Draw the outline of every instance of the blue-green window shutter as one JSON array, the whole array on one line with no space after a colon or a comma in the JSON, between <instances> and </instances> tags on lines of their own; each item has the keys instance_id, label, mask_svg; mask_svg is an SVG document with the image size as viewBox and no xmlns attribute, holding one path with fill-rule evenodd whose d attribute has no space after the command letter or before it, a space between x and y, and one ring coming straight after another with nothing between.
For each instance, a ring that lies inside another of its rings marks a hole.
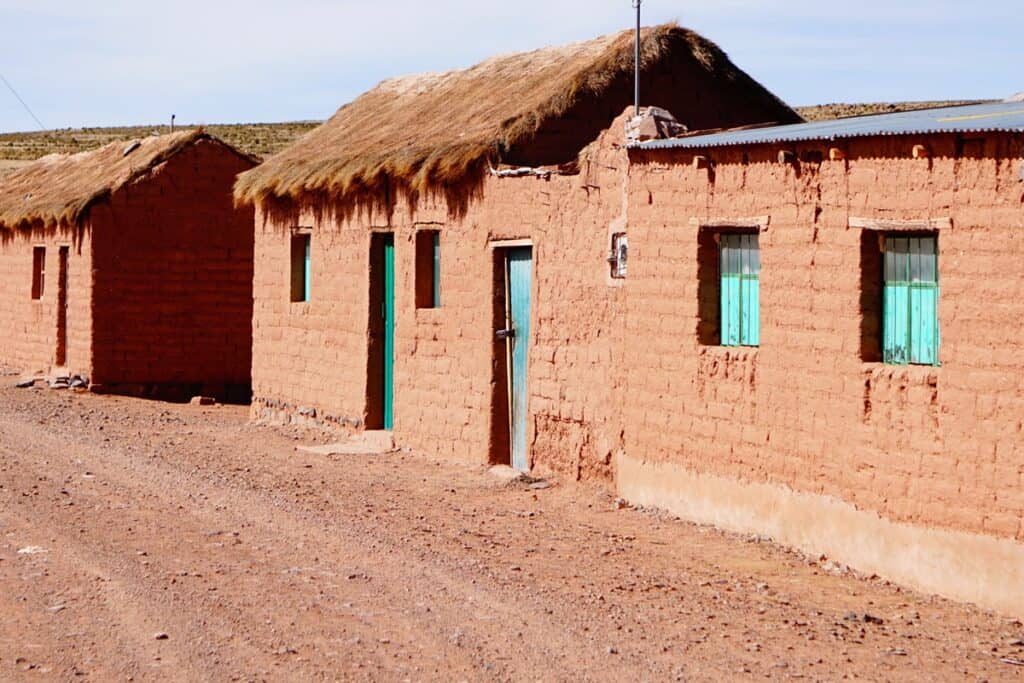
<instances>
[{"instance_id":1,"label":"blue-green window shutter","mask_svg":"<svg viewBox=\"0 0 1024 683\"><path fill-rule=\"evenodd\" d=\"M432 271L433 279L433 307L438 309L441 305L440 285L441 273L441 259L440 236L440 232L434 232L433 237L433 267Z\"/></svg>"},{"instance_id":2,"label":"blue-green window shutter","mask_svg":"<svg viewBox=\"0 0 1024 683\"><path fill-rule=\"evenodd\" d=\"M760 337L759 273L761 268L759 246L759 236L755 234L721 234L720 239L720 296L721 346L759 346Z\"/></svg>"},{"instance_id":3,"label":"blue-green window shutter","mask_svg":"<svg viewBox=\"0 0 1024 683\"><path fill-rule=\"evenodd\" d=\"M937 237L894 236L885 238L884 249L883 329L883 361L890 364L907 364L938 365L940 340L938 318L938 305L939 291Z\"/></svg>"}]
</instances>

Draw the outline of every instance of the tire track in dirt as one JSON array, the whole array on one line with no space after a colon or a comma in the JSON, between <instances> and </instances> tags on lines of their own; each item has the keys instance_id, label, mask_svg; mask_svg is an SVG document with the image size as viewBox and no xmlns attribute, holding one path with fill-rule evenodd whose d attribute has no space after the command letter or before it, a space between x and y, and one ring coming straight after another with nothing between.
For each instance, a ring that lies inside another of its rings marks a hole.
<instances>
[{"instance_id":1,"label":"tire track in dirt","mask_svg":"<svg viewBox=\"0 0 1024 683\"><path fill-rule=\"evenodd\" d=\"M110 523L128 507L119 509L105 504L99 495L76 488L73 499L66 493L72 476L64 475L62 492L45 491L46 484L61 486L60 480L49 479L55 473L65 474L50 460L34 464L32 450L21 454L0 445L0 460L15 476L8 481L11 488L24 490L44 484L42 495L17 497L5 507L5 515L16 514L25 522L8 524L14 535L38 540L47 551L37 556L59 583L87 587L88 592L77 600L66 601L59 615L65 618L81 611L75 603L85 601L88 610L101 613L87 628L92 640L106 640L106 659L117 661L121 670L137 676L159 667L160 677L180 680L227 679L228 671L218 671L207 662L195 667L194 640L177 643L182 634L188 634L195 625L150 577L140 572L138 553L130 549L130 535L125 535L121 544L96 537L90 527L98 524L105 529L144 522L139 516ZM64 655L64 670L81 673L88 670L80 661L71 661ZM156 633L175 632L175 641L156 639ZM46 495L66 498L54 506Z\"/></svg>"},{"instance_id":2,"label":"tire track in dirt","mask_svg":"<svg viewBox=\"0 0 1024 683\"><path fill-rule=\"evenodd\" d=\"M135 588L110 596L115 605L120 597L125 611L131 613L133 604L149 618L122 619L123 631L136 632L140 623L147 638L161 629L175 634L170 647L195 651L201 644L190 634L198 629L216 641L214 649L235 661L258 662L277 652L288 658L301 653L295 643L313 641L315 633L301 627L294 615L282 617L264 609L258 597L270 593L305 592L287 605L297 611L317 600L295 575L301 573L269 556L259 557L244 550L248 543L229 544L230 555L214 558L203 555L195 539L205 539L210 532L202 529L245 528L245 535L258 542L253 550L280 543L281 530L256 530L253 516L221 515L212 520L194 516L206 510L201 506L180 510L178 500L165 491L188 490L182 486L168 485L165 490L147 488L149 465L142 463L133 489L124 489L113 471L90 457L92 477L101 478L107 491L116 500L133 494L137 505L119 510L108 507L99 496L78 490L76 496L89 514L89 526L106 531L106 536L87 534L82 540L60 535L62 530L81 525L76 518L58 518L42 535L58 541L63 556L80 558L87 547L92 556L93 573L118 577L117 581ZM164 548L152 537L139 537L128 529L150 528L183 541ZM350 582L338 604L361 598L361 602L370 603L369 587ZM120 559L137 554L135 547L145 547L151 569L144 573ZM209 582L206 577L217 577L218 565L247 567L243 574ZM363 666L382 672L387 670L374 652L363 652L358 655ZM219 498L221 509L237 509L244 503L239 497ZM233 672L213 670L199 677L223 681ZM22 487L38 479L34 471L12 482ZM33 520L55 515L43 505L44 509L28 511ZM121 543L109 540L110 531L119 527L124 530ZM31 472L31 459L18 459L16 469ZM215 588L220 598L212 602L204 592ZM239 627L250 635L241 641L233 635ZM304 670L306 656L292 670ZM173 515L174 527L166 526L167 515ZM254 648L248 641L265 644L262 650ZM262 671L250 673L267 674L277 659ZM146 599L147 595L167 596L162 600ZM15 451L4 448L4 456L11 457ZM43 463L51 473L55 462ZM205 585L193 588L198 578ZM331 576L330 569L317 569ZM250 617L240 623L239 615Z\"/></svg>"},{"instance_id":3,"label":"tire track in dirt","mask_svg":"<svg viewBox=\"0 0 1024 683\"><path fill-rule=\"evenodd\" d=\"M261 500L261 494L227 488L208 490L193 476L152 460L122 460L108 448L101 451L80 446L78 452L89 463L88 468L109 488L104 494L121 500L134 495L136 502L155 507L160 518L169 510L186 507L175 514L175 535L184 538L196 537L204 526L248 527L245 536L255 536L263 548L292 536L293 531L301 528L302 546L314 546L349 565L374 566L373 574L384 574L388 586L407 587L397 595L388 587L371 602L384 605L400 604L428 590L445 596L449 605L488 605L484 611L454 609L433 601L430 619L420 619L414 628L405 627L409 641L432 637L436 621L464 625L455 631L478 634L479 641L452 652L451 637L434 640L429 647L418 646L415 658L423 660L424 650L441 653L435 671L451 670L466 650L476 649L485 669L501 676L504 638L496 642L489 633L495 623L528 625L539 620L550 620L550 615L523 609L530 605L503 603L495 593L454 581L428 564L410 563L408 558L400 558L401 567L393 567L399 548L369 528L346 528L351 536L373 536L381 550L368 552L363 547L355 557L330 537L339 529L305 510L302 519L294 519L286 500ZM567 639L554 649L547 642L542 655L522 654L519 661L541 669L558 664L557 652L572 652L576 643ZM59 446L54 436L34 434L34 429L8 427L9 437L27 444L33 438L43 454ZM103 554L103 538L88 540L98 557L112 557L131 552L130 548L110 548ZM131 524L143 527L156 521L146 519L145 508L135 507ZM184 507L180 498L168 492L200 491L207 491L200 497L192 497ZM19 458L18 468L30 469L35 458L21 458L11 449L5 449L7 457ZM203 519L201 523L189 523L192 515L206 514L220 510L215 519ZM566 662L567 667L586 670L584 662ZM56 463L41 461L53 478ZM468 674L476 669L468 660L460 667ZM118 572L111 558L103 570ZM296 634L299 641L313 638L312 633ZM288 570L279 565L262 576ZM145 579L125 576L126 582L137 583ZM66 479L74 475L66 469L58 469ZM265 581L254 589L271 590ZM254 653L245 653L241 660L250 660ZM344 526L351 527L352 519L347 519ZM572 631L564 626L556 632Z\"/></svg>"},{"instance_id":4,"label":"tire track in dirt","mask_svg":"<svg viewBox=\"0 0 1024 683\"><path fill-rule=\"evenodd\" d=\"M50 598L85 590L81 605L72 603L56 620L81 614L88 641L75 656L95 672L163 679L176 673L189 680L265 679L428 680L632 680L770 678L834 679L845 673L876 680L929 680L963 678L1011 680L1018 670L999 663L1018 627L980 611L828 571L770 546L636 512L619 511L580 487L559 487L543 492L498 487L480 470L407 454L327 460L303 456L293 450L296 431L246 427L242 410L202 409L96 397L0 390L0 500L20 539L33 539L33 523L46 538L65 539L73 560L53 571L55 589L30 595L37 609L14 605L26 640L54 651L61 635L35 614ZM123 630L146 629L138 656L123 668L104 660L130 657L139 644ZM882 615L884 624L848 621L851 610ZM114 589L92 588L96 573L112 578ZM170 641L149 641L153 627L169 631ZM0 590L9 584L5 565L14 558L0 560ZM0 623L0 644L18 639ZM121 602L133 602L131 618L118 614ZM155 669L153 647L169 653Z\"/></svg>"},{"instance_id":5,"label":"tire track in dirt","mask_svg":"<svg viewBox=\"0 0 1024 683\"><path fill-rule=\"evenodd\" d=\"M98 562L79 544L55 536L50 529L45 535L58 543L50 543L45 557L23 561L23 569L44 571L51 581L88 587L58 602L50 599L47 591L28 589L20 597L26 610L38 615L51 614L48 629L56 641L65 643L61 649L37 654L34 658L21 657L36 670L59 671L68 676L88 676L95 680L107 680L127 674L136 677L160 668L160 678L172 680L199 680L202 672L192 666L192 656L175 648L164 647L154 637L160 627L167 628L173 617L155 618L167 610L145 596L143 591L126 577L111 571L105 563ZM25 537L40 534L40 527L18 529L16 525L10 525L15 534ZM76 615L85 613L91 615L87 621ZM32 621L31 615L22 617Z\"/></svg>"}]
</instances>

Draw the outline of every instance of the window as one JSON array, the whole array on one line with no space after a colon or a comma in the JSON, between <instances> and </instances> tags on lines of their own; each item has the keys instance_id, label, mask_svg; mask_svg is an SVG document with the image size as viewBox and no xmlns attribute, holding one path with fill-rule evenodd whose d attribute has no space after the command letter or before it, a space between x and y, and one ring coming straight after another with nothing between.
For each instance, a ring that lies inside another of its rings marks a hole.
<instances>
[{"instance_id":1,"label":"window","mask_svg":"<svg viewBox=\"0 0 1024 683\"><path fill-rule=\"evenodd\" d=\"M884 237L883 291L882 304L883 362L891 364L938 365L939 336L938 313L939 294L937 236L888 236Z\"/></svg>"},{"instance_id":2,"label":"window","mask_svg":"<svg viewBox=\"0 0 1024 683\"><path fill-rule=\"evenodd\" d=\"M311 234L294 234L291 239L291 302L309 302L311 298Z\"/></svg>"},{"instance_id":3,"label":"window","mask_svg":"<svg viewBox=\"0 0 1024 683\"><path fill-rule=\"evenodd\" d=\"M415 299L417 308L440 308L441 304L440 293L440 232L436 230L424 230L417 232L415 244L416 252L416 264Z\"/></svg>"},{"instance_id":4,"label":"window","mask_svg":"<svg viewBox=\"0 0 1024 683\"><path fill-rule=\"evenodd\" d=\"M625 278L627 274L628 252L628 239L626 233L620 233L612 234L612 241L611 252L608 259L611 267L611 276L617 279L621 279Z\"/></svg>"},{"instance_id":5,"label":"window","mask_svg":"<svg viewBox=\"0 0 1024 683\"><path fill-rule=\"evenodd\" d=\"M757 234L726 234L719 235L720 311L720 346L759 346L760 327L759 286L760 263L759 238Z\"/></svg>"},{"instance_id":6,"label":"window","mask_svg":"<svg viewBox=\"0 0 1024 683\"><path fill-rule=\"evenodd\" d=\"M33 250L33 268L31 294L32 300L39 300L43 298L45 283L45 255L46 251L45 247L35 247Z\"/></svg>"}]
</instances>

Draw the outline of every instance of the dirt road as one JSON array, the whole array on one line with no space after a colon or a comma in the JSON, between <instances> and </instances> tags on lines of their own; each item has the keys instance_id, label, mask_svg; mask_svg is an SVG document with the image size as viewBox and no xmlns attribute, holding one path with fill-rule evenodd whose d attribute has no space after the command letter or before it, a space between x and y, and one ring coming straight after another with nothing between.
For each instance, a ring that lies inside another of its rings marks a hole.
<instances>
[{"instance_id":1,"label":"dirt road","mask_svg":"<svg viewBox=\"0 0 1024 683\"><path fill-rule=\"evenodd\" d=\"M244 408L201 408L37 390L0 389L0 680L735 680L739 679L1022 680L1024 626L1002 617L828 569L757 540L731 536L638 510L619 510L608 493L558 482L543 491L500 484L480 466L445 463L414 454L333 457L305 456L294 449L311 434L247 425Z\"/></svg>"}]
</instances>

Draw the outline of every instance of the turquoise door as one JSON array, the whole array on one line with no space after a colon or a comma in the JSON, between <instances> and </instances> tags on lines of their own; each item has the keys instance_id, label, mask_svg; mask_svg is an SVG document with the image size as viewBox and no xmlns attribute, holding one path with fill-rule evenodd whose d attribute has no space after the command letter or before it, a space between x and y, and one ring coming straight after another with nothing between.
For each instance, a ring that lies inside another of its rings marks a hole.
<instances>
[{"instance_id":1,"label":"turquoise door","mask_svg":"<svg viewBox=\"0 0 1024 683\"><path fill-rule=\"evenodd\" d=\"M383 425L385 430L392 430L394 426L394 376L395 342L394 328L395 320L395 271L394 240L393 235L388 235L385 239L383 247L384 263L383 273L384 281L383 291L382 314L384 321L384 327L383 418Z\"/></svg>"},{"instance_id":2,"label":"turquoise door","mask_svg":"<svg viewBox=\"0 0 1024 683\"><path fill-rule=\"evenodd\" d=\"M509 249L506 256L507 300L512 334L507 341L510 346L510 394L511 466L523 472L529 469L528 444L528 371L532 281L532 247Z\"/></svg>"}]
</instances>

